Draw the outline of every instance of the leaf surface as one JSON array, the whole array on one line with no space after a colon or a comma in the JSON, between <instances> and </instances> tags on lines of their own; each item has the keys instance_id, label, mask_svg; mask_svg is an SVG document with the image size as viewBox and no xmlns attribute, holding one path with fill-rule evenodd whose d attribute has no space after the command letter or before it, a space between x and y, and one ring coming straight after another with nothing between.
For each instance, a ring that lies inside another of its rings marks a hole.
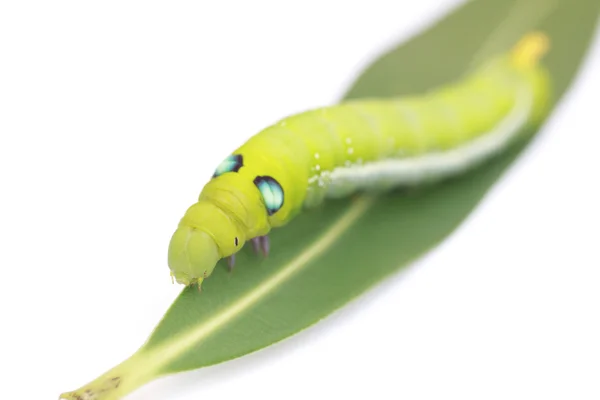
<instances>
[{"instance_id":1,"label":"leaf surface","mask_svg":"<svg viewBox=\"0 0 600 400\"><path fill-rule=\"evenodd\" d=\"M329 201L322 207L302 214L288 225L273 232L270 257L265 260L255 256L247 246L237 258L236 270L229 274L223 262L204 283L202 294L194 288L185 289L171 307L144 346L129 359L81 389L61 395L66 399L75 399L87 390L97 394L96 399L117 399L158 376L208 366L235 358L268 346L309 327L355 298L389 275L406 266L442 241L464 220L528 143L521 143L479 169L458 178L415 192L397 192L377 197L363 195L344 200ZM555 101L559 100L573 79L595 29L600 2L589 0L481 0L468 2L425 32L391 50L367 68L348 91L346 98L389 96L418 93L456 79L486 57L509 49L525 32L542 29L551 39L551 49L544 61L552 76Z\"/></svg>"}]
</instances>

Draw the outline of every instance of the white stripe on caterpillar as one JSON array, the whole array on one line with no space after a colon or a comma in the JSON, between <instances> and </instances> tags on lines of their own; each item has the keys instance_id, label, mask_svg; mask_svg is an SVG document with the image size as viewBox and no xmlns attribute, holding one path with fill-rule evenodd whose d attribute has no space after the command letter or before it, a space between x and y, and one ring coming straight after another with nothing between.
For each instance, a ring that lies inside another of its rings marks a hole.
<instances>
[{"instance_id":1,"label":"white stripe on caterpillar","mask_svg":"<svg viewBox=\"0 0 600 400\"><path fill-rule=\"evenodd\" d=\"M491 131L464 145L448 150L406 158L392 158L354 166L337 168L331 172L331 183L327 191L327 197L339 197L347 195L350 190L368 190L398 186L414 185L441 179L460 173L477 165L494 154L502 151L515 138L526 123L532 110L533 100L533 94L527 86L523 85L517 92L515 104L509 114L496 125Z\"/></svg>"}]
</instances>

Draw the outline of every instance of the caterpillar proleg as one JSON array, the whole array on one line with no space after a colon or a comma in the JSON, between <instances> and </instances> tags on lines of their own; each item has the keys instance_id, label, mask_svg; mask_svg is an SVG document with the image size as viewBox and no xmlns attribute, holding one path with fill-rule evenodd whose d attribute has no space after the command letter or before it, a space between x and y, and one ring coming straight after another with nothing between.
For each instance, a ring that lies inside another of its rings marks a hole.
<instances>
[{"instance_id":1,"label":"caterpillar proleg","mask_svg":"<svg viewBox=\"0 0 600 400\"><path fill-rule=\"evenodd\" d=\"M311 110L285 118L261 131L229 155L217 168L212 178L204 187L197 202L188 208L170 242L168 254L168 261L172 276L182 285L201 284L211 273L220 259L228 257L232 267L235 253L248 241L265 254L269 251L268 233L274 228L283 226L305 209L316 206L326 199L347 196L357 191L382 190L437 181L473 168L507 148L530 125L539 123L547 111L550 95L550 80L545 68L539 62L548 47L548 38L541 32L526 34L509 53L497 55L457 82L420 95L398 98L352 100L335 105Z\"/></svg>"}]
</instances>

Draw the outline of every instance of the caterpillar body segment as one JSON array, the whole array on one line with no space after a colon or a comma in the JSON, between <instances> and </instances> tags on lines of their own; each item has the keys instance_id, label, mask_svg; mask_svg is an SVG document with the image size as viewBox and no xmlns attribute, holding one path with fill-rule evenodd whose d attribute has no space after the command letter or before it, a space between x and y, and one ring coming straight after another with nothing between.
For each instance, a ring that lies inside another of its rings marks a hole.
<instances>
[{"instance_id":1,"label":"caterpillar body segment","mask_svg":"<svg viewBox=\"0 0 600 400\"><path fill-rule=\"evenodd\" d=\"M187 210L172 238L169 248L169 266L173 277L181 284L199 284L211 274L218 260L229 256L232 268L235 253L240 250L246 241L251 241L255 250L267 254L269 246L266 236L271 229L283 226L305 209L317 206L328 198L345 197L357 191L376 190L433 182L475 167L506 148L529 124L537 124L547 113L550 95L548 74L539 61L549 45L547 37L540 33L532 33L525 36L511 52L493 58L459 81L424 94L401 98L352 100L337 105L311 110L285 118L255 135L228 156L217 168L213 177L204 187L197 202Z\"/></svg>"}]
</instances>

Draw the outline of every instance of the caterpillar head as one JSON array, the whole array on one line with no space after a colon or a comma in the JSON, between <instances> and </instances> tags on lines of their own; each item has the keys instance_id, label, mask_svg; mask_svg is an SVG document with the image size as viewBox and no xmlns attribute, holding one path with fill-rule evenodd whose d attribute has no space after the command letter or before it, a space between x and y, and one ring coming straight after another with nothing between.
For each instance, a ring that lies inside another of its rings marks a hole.
<instances>
[{"instance_id":1,"label":"caterpillar head","mask_svg":"<svg viewBox=\"0 0 600 400\"><path fill-rule=\"evenodd\" d=\"M171 239L168 251L168 262L171 274L178 283L186 285L201 284L203 280L211 274L220 259L232 255L240 249L245 241L244 232L225 212L211 202L205 201L200 201L189 208Z\"/></svg>"}]
</instances>

